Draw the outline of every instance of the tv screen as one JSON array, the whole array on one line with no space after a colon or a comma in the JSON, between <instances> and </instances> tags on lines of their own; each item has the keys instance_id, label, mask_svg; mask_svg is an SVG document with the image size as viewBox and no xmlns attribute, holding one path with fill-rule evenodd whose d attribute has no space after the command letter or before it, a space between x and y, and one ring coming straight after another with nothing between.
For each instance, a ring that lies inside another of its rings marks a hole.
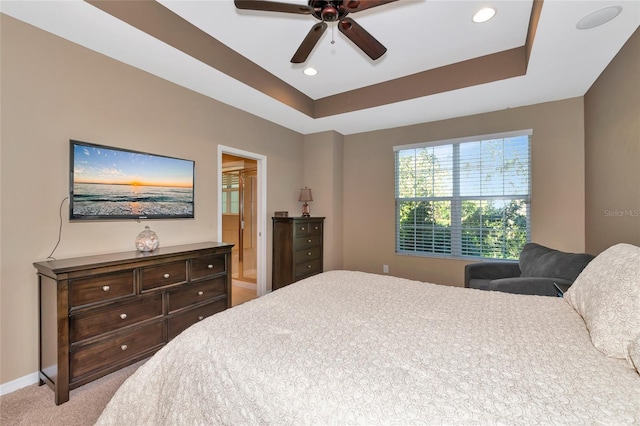
<instances>
[{"instance_id":1,"label":"tv screen","mask_svg":"<svg viewBox=\"0 0 640 426\"><path fill-rule=\"evenodd\" d=\"M70 140L70 220L148 219L194 218L194 161Z\"/></svg>"}]
</instances>

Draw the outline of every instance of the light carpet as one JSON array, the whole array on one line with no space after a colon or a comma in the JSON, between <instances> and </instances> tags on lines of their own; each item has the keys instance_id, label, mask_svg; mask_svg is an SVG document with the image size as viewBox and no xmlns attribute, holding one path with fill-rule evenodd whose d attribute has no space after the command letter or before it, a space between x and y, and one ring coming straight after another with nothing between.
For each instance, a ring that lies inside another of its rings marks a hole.
<instances>
[{"instance_id":1,"label":"light carpet","mask_svg":"<svg viewBox=\"0 0 640 426\"><path fill-rule=\"evenodd\" d=\"M5 426L86 426L93 425L110 399L123 382L145 361L143 360L71 391L69 401L56 407L52 389L46 385L40 386L36 384L31 385L0 397L0 425Z\"/></svg>"}]
</instances>

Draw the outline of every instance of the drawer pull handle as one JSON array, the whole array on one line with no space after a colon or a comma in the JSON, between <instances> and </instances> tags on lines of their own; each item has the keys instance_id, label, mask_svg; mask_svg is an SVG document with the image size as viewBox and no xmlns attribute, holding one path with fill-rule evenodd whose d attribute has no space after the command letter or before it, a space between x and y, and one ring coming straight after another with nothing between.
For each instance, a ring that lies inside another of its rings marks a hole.
<instances>
[{"instance_id":1,"label":"drawer pull handle","mask_svg":"<svg viewBox=\"0 0 640 426\"><path fill-rule=\"evenodd\" d=\"M301 230L304 231L305 229L305 227L301 227Z\"/></svg>"},{"instance_id":2,"label":"drawer pull handle","mask_svg":"<svg viewBox=\"0 0 640 426\"><path fill-rule=\"evenodd\" d=\"M199 291L196 293L200 296L201 296L205 293L203 291Z\"/></svg>"},{"instance_id":3,"label":"drawer pull handle","mask_svg":"<svg viewBox=\"0 0 640 426\"><path fill-rule=\"evenodd\" d=\"M102 289L105 293L106 292L110 290L110 286L106 285L102 287Z\"/></svg>"},{"instance_id":4,"label":"drawer pull handle","mask_svg":"<svg viewBox=\"0 0 640 426\"><path fill-rule=\"evenodd\" d=\"M208 264L207 267L209 269L213 269L213 265L212 264Z\"/></svg>"},{"instance_id":5,"label":"drawer pull handle","mask_svg":"<svg viewBox=\"0 0 640 426\"><path fill-rule=\"evenodd\" d=\"M203 316L199 316L198 319L198 320L202 320L205 318Z\"/></svg>"},{"instance_id":6,"label":"drawer pull handle","mask_svg":"<svg viewBox=\"0 0 640 426\"><path fill-rule=\"evenodd\" d=\"M312 239L308 239L308 243L311 243L312 241Z\"/></svg>"},{"instance_id":7,"label":"drawer pull handle","mask_svg":"<svg viewBox=\"0 0 640 426\"><path fill-rule=\"evenodd\" d=\"M122 351L126 351L128 348L129 347L125 344L123 344L122 346L121 344L121 349Z\"/></svg>"},{"instance_id":8,"label":"drawer pull handle","mask_svg":"<svg viewBox=\"0 0 640 426\"><path fill-rule=\"evenodd\" d=\"M120 313L120 318L124 320L125 319L127 318L127 314L126 313L122 313L121 315Z\"/></svg>"},{"instance_id":9,"label":"drawer pull handle","mask_svg":"<svg viewBox=\"0 0 640 426\"><path fill-rule=\"evenodd\" d=\"M166 273L162 276L166 279L167 279L171 276L167 273Z\"/></svg>"},{"instance_id":10,"label":"drawer pull handle","mask_svg":"<svg viewBox=\"0 0 640 426\"><path fill-rule=\"evenodd\" d=\"M310 256L312 255L312 252L308 252L307 255Z\"/></svg>"},{"instance_id":11,"label":"drawer pull handle","mask_svg":"<svg viewBox=\"0 0 640 426\"><path fill-rule=\"evenodd\" d=\"M308 265L307 268L310 269L312 268L312 265Z\"/></svg>"},{"instance_id":12,"label":"drawer pull handle","mask_svg":"<svg viewBox=\"0 0 640 426\"><path fill-rule=\"evenodd\" d=\"M317 226L315 226L314 229L317 230L320 228Z\"/></svg>"}]
</instances>

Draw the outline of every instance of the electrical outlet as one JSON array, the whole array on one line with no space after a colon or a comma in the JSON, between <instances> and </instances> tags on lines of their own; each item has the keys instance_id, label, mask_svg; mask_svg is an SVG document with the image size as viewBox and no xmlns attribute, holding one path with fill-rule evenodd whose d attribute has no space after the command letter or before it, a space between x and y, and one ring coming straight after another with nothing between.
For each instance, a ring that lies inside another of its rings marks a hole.
<instances>
[{"instance_id":1,"label":"electrical outlet","mask_svg":"<svg viewBox=\"0 0 640 426\"><path fill-rule=\"evenodd\" d=\"M385 264L383 266L383 273L388 274L389 272L389 266Z\"/></svg>"}]
</instances>

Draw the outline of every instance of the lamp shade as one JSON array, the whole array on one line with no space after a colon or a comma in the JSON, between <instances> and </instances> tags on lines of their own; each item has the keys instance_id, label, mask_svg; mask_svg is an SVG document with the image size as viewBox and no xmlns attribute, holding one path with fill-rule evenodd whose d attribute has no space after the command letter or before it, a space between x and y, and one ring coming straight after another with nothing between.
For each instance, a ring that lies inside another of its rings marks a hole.
<instances>
[{"instance_id":1,"label":"lamp shade","mask_svg":"<svg viewBox=\"0 0 640 426\"><path fill-rule=\"evenodd\" d=\"M311 190L311 189L305 187L304 189L301 189L300 195L298 201L303 202L313 201Z\"/></svg>"}]
</instances>

